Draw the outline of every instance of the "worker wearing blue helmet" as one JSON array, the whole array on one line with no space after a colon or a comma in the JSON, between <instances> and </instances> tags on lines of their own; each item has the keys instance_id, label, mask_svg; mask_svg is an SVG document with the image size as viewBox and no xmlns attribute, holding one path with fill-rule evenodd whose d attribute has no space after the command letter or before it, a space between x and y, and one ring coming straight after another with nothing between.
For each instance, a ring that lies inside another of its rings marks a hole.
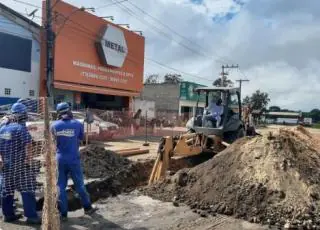
<instances>
[{"instance_id":1,"label":"worker wearing blue helmet","mask_svg":"<svg viewBox=\"0 0 320 230\"><path fill-rule=\"evenodd\" d=\"M73 118L69 103L58 103L57 108L58 120L53 123L51 127L51 130L56 140L56 157L58 165L58 179L57 183L59 188L59 209L61 214L62 220L67 220L68 204L67 195L66 191L68 176L70 175L73 181L75 188L81 199L85 214L93 214L97 209L91 205L90 199L85 187L80 160L79 146L84 137L84 131L83 124Z\"/></svg>"},{"instance_id":2,"label":"worker wearing blue helmet","mask_svg":"<svg viewBox=\"0 0 320 230\"><path fill-rule=\"evenodd\" d=\"M37 214L36 209L36 204L35 193L36 185L35 176L32 170L29 170L32 162L31 137L25 125L22 125L25 123L27 116L27 109L22 103L16 103L11 107L12 117L12 121L4 125L0 129L0 148L1 162L3 173L2 204L2 210L5 222L10 222L15 221L22 216L15 214L13 205L14 199L14 194L15 190L21 192L24 210L24 214L27 218L27 222L33 224L41 224L41 220Z\"/></svg>"}]
</instances>

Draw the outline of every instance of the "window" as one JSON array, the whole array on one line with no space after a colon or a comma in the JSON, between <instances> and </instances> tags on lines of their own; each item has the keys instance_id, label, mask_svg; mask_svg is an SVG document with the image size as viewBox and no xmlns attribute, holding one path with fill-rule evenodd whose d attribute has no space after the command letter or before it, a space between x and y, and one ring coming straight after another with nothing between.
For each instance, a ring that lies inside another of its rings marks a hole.
<instances>
[{"instance_id":1,"label":"window","mask_svg":"<svg viewBox=\"0 0 320 230\"><path fill-rule=\"evenodd\" d=\"M4 93L6 95L11 95L11 89L9 88L5 88Z\"/></svg>"},{"instance_id":2,"label":"window","mask_svg":"<svg viewBox=\"0 0 320 230\"><path fill-rule=\"evenodd\" d=\"M33 90L29 90L29 96L34 97L35 93L35 91Z\"/></svg>"},{"instance_id":3,"label":"window","mask_svg":"<svg viewBox=\"0 0 320 230\"><path fill-rule=\"evenodd\" d=\"M239 102L237 94L231 94L230 96L229 107L234 111L232 112L239 113Z\"/></svg>"},{"instance_id":4,"label":"window","mask_svg":"<svg viewBox=\"0 0 320 230\"><path fill-rule=\"evenodd\" d=\"M1 54L7 54L5 55L0 55L0 67L3 68L21 71L27 72L31 72L31 67L32 45L32 40L9 34L1 32L0 33L0 46Z\"/></svg>"}]
</instances>

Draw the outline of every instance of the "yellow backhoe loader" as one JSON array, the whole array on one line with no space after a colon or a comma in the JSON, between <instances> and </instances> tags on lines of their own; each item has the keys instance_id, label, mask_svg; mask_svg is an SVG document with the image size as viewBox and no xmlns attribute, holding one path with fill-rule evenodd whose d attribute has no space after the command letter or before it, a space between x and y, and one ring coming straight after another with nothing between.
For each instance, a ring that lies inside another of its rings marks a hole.
<instances>
[{"instance_id":1,"label":"yellow backhoe loader","mask_svg":"<svg viewBox=\"0 0 320 230\"><path fill-rule=\"evenodd\" d=\"M198 155L204 152L213 154L217 154L236 140L246 135L255 135L256 133L252 124L250 124L250 111L246 110L243 118L242 115L242 109L240 97L240 89L233 87L201 87L194 90L198 97L196 109L196 113L187 123L187 133L179 136L171 136L163 137L159 145L158 155L149 179L149 185L165 177L167 171L172 157L184 157ZM208 116L206 108L208 108L209 101L216 101L222 98L223 112L218 122L213 119L204 119L214 117L209 115ZM205 109L201 108L200 103L205 105Z\"/></svg>"}]
</instances>

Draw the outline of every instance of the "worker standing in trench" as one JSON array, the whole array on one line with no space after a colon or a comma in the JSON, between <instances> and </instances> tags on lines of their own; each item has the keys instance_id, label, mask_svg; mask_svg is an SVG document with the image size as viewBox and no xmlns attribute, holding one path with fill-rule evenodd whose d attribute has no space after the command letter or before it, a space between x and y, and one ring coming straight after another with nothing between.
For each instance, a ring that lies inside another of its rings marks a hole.
<instances>
[{"instance_id":1,"label":"worker standing in trench","mask_svg":"<svg viewBox=\"0 0 320 230\"><path fill-rule=\"evenodd\" d=\"M84 137L84 126L78 121L74 119L69 103L64 102L57 104L57 110L58 120L53 123L51 127L51 131L56 140L56 156L58 167L58 179L57 183L59 190L59 210L63 221L67 220L68 203L66 188L69 174L73 181L75 188L81 199L82 205L86 214L89 215L94 213L97 209L96 207L92 206L90 199L85 187L81 165L80 158L79 146Z\"/></svg>"}]
</instances>

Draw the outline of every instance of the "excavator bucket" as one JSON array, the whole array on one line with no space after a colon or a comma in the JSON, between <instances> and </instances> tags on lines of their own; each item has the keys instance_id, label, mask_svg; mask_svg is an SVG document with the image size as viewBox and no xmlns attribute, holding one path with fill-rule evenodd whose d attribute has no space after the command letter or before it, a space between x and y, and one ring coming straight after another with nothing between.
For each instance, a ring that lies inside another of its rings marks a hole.
<instances>
[{"instance_id":1,"label":"excavator bucket","mask_svg":"<svg viewBox=\"0 0 320 230\"><path fill-rule=\"evenodd\" d=\"M164 139L163 137L159 145L158 151L158 155L151 173L149 180L149 185L165 177L165 174L169 166L169 161L171 157L170 154L172 153L174 145L172 137L165 137Z\"/></svg>"},{"instance_id":2,"label":"excavator bucket","mask_svg":"<svg viewBox=\"0 0 320 230\"><path fill-rule=\"evenodd\" d=\"M187 134L177 137L163 137L159 145L158 151L158 155L151 173L149 180L149 185L164 178L169 167L171 157L175 156L179 157L192 156L200 154L203 150L203 146L205 143L204 138L202 141L199 134Z\"/></svg>"}]
</instances>

